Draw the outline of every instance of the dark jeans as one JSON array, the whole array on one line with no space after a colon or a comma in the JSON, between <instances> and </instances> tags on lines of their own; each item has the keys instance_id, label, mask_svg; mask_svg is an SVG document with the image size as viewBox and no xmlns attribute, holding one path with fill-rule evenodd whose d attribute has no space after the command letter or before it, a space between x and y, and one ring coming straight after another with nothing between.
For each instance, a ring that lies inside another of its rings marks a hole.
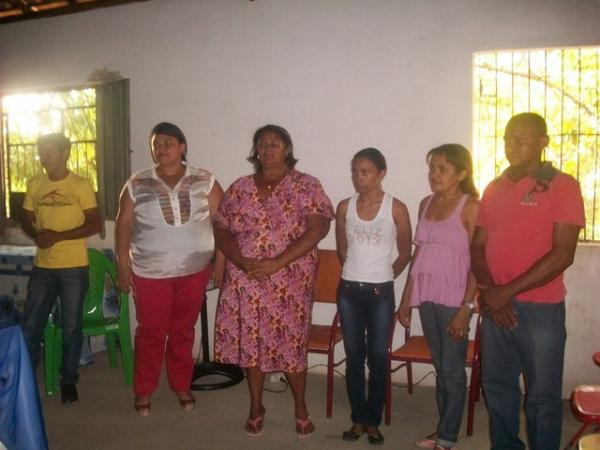
<instances>
[{"instance_id":1,"label":"dark jeans","mask_svg":"<svg viewBox=\"0 0 600 450\"><path fill-rule=\"evenodd\" d=\"M447 328L459 308L441 305L430 302L424 302L419 307L419 313L422 327L432 358L433 364L436 370L436 393L439 416L439 420L437 428L437 443L449 448L456 444L463 415L466 393L466 379L465 364L468 345L467 340L456 341L448 334Z\"/></svg>"},{"instance_id":2,"label":"dark jeans","mask_svg":"<svg viewBox=\"0 0 600 450\"><path fill-rule=\"evenodd\" d=\"M565 345L566 339L564 303L554 304L540 304L511 301L517 315L518 323L517 327L511 330L498 327L489 316L484 317L482 324L482 383L489 412L490 436L493 450L525 449L525 445L518 436L521 393L519 385L519 374L523 372L526 384L525 412L529 445L531 450L558 450L560 446L562 421L562 400L561 395Z\"/></svg>"},{"instance_id":3,"label":"dark jeans","mask_svg":"<svg viewBox=\"0 0 600 450\"><path fill-rule=\"evenodd\" d=\"M353 423L374 426L380 425L385 397L386 363L388 338L395 307L394 286L392 281L384 283L363 283L341 280L338 295L338 307L343 334L343 339L346 356L346 378L347 390L351 407L351 418ZM368 397L365 391L365 358L367 358L369 370Z\"/></svg>"},{"instance_id":4,"label":"dark jeans","mask_svg":"<svg viewBox=\"0 0 600 450\"><path fill-rule=\"evenodd\" d=\"M88 267L82 267L63 269L49 269L33 267L29 280L22 327L34 371L37 367L41 340L48 317L58 297L60 301L60 319L63 336L63 356L61 372L62 376L61 384L69 384L76 383L78 379L77 372L83 338L82 333L83 302L89 284Z\"/></svg>"}]
</instances>

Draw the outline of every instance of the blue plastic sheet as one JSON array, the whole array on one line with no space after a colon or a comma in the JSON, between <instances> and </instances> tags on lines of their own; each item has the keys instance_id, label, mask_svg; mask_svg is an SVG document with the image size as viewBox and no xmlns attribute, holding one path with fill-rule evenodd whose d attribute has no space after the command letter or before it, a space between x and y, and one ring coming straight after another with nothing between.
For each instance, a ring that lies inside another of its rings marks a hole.
<instances>
[{"instance_id":1,"label":"blue plastic sheet","mask_svg":"<svg viewBox=\"0 0 600 450\"><path fill-rule=\"evenodd\" d=\"M48 446L38 391L24 339L19 325L7 325L7 321L0 321L4 327L0 329L0 441L10 450L47 450Z\"/></svg>"}]
</instances>

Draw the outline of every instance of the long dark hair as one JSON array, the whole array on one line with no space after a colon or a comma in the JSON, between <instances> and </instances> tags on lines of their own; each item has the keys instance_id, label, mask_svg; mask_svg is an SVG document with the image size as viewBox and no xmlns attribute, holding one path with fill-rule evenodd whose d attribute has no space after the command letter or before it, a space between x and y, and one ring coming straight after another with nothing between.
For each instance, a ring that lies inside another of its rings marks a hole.
<instances>
[{"instance_id":1,"label":"long dark hair","mask_svg":"<svg viewBox=\"0 0 600 450\"><path fill-rule=\"evenodd\" d=\"M473 166L471 154L467 148L459 144L452 143L448 144L444 144L438 147L432 149L427 153L426 160L428 164L434 155L443 155L446 159L455 169L458 172L465 170L467 174L465 178L460 183L460 189L465 193L477 197L479 196L473 177Z\"/></svg>"}]
</instances>

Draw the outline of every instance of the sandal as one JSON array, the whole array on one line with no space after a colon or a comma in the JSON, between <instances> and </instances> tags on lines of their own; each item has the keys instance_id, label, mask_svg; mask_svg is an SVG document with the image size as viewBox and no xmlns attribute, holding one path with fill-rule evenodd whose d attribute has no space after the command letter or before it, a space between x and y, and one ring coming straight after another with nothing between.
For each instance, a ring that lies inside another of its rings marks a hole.
<instances>
[{"instance_id":1,"label":"sandal","mask_svg":"<svg viewBox=\"0 0 600 450\"><path fill-rule=\"evenodd\" d=\"M248 418L245 426L246 434L251 437L260 437L263 433L264 413L253 419L249 417Z\"/></svg>"},{"instance_id":2,"label":"sandal","mask_svg":"<svg viewBox=\"0 0 600 450\"><path fill-rule=\"evenodd\" d=\"M342 440L347 441L356 441L365 433L365 429L363 425L356 424L352 424L354 425L348 430L343 432L342 435ZM360 429L360 432L354 431L357 430Z\"/></svg>"},{"instance_id":3,"label":"sandal","mask_svg":"<svg viewBox=\"0 0 600 450\"><path fill-rule=\"evenodd\" d=\"M315 429L314 425L310 416L305 419L301 419L297 417L295 418L296 424L296 431L299 438L307 438L313 435ZM309 429L312 427L312 430Z\"/></svg>"},{"instance_id":4,"label":"sandal","mask_svg":"<svg viewBox=\"0 0 600 450\"><path fill-rule=\"evenodd\" d=\"M437 433L435 432L422 439L416 441L415 444L418 448L425 449L435 449L435 448L437 441Z\"/></svg>"},{"instance_id":5,"label":"sandal","mask_svg":"<svg viewBox=\"0 0 600 450\"><path fill-rule=\"evenodd\" d=\"M184 409L185 412L190 412L194 409L195 403L195 399L190 392L177 392L177 394L180 406ZM186 396L187 397L182 397L182 394Z\"/></svg>"},{"instance_id":6,"label":"sandal","mask_svg":"<svg viewBox=\"0 0 600 450\"><path fill-rule=\"evenodd\" d=\"M368 436L367 436L369 444L374 445L382 445L384 442L384 438L378 428L375 429L375 434L368 434L368 429L367 432Z\"/></svg>"},{"instance_id":7,"label":"sandal","mask_svg":"<svg viewBox=\"0 0 600 450\"><path fill-rule=\"evenodd\" d=\"M150 415L151 403L149 399L148 400L144 402L140 401L140 397L135 397L134 402L134 408L136 412L140 415L144 417L146 417Z\"/></svg>"}]
</instances>

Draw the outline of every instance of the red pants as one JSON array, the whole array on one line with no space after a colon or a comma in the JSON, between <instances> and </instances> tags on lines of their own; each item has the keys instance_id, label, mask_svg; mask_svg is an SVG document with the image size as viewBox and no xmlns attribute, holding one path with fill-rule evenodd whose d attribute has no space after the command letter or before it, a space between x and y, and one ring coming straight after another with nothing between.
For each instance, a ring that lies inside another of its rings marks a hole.
<instances>
[{"instance_id":1,"label":"red pants","mask_svg":"<svg viewBox=\"0 0 600 450\"><path fill-rule=\"evenodd\" d=\"M204 300L205 289L211 272L210 267L198 273L180 277L161 279L153 279L140 277L133 274L132 284L138 324L135 334L135 356L134 391L136 396L150 396L158 386L163 357L165 355L167 374L170 387L173 391L190 391L194 361L192 351L195 335L195 325Z\"/></svg>"}]
</instances>

